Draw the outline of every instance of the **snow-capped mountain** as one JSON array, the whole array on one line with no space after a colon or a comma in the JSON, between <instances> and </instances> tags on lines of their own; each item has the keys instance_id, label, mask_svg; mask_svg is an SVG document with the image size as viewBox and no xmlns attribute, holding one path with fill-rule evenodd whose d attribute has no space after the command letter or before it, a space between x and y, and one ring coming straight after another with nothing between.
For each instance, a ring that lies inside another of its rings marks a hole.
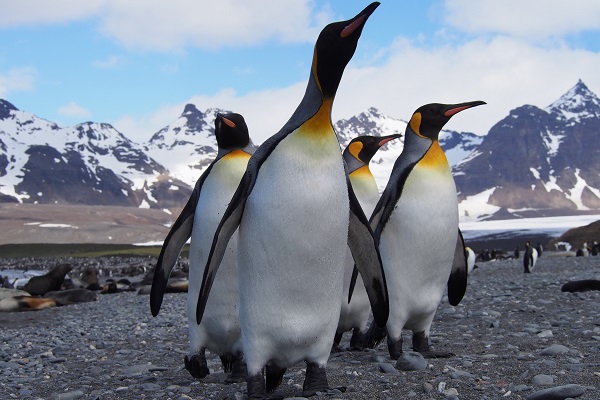
<instances>
[{"instance_id":1,"label":"snow-capped mountain","mask_svg":"<svg viewBox=\"0 0 600 400\"><path fill-rule=\"evenodd\" d=\"M156 160L169 171L170 175L193 187L201 174L217 155L218 148L214 132L214 123L217 113L226 113L227 111L216 109L209 109L204 112L199 111L194 104L187 104L179 118L153 135L144 147L145 151L152 159Z\"/></svg>"},{"instance_id":2,"label":"snow-capped mountain","mask_svg":"<svg viewBox=\"0 0 600 400\"><path fill-rule=\"evenodd\" d=\"M385 188L395 161L403 149L404 137L407 122L381 114L376 108L370 108L364 112L347 120L340 120L334 126L343 150L354 137L363 135L380 136L385 136L393 134L402 134L401 138L387 143L373 158L370 164L370 168L381 192ZM442 130L439 139L441 145L451 166L458 164L474 150L482 141L483 137L470 133L459 133L454 131Z\"/></svg>"},{"instance_id":3,"label":"snow-capped mountain","mask_svg":"<svg viewBox=\"0 0 600 400\"><path fill-rule=\"evenodd\" d=\"M87 122L71 127L61 128L56 124L19 109L6 101L0 99L0 191L2 195L0 201L9 202L114 205L163 208L179 207L181 202L186 200L191 191L187 185L168 176L168 171L159 163L147 156L143 148L128 139L109 124Z\"/></svg>"},{"instance_id":4,"label":"snow-capped mountain","mask_svg":"<svg viewBox=\"0 0 600 400\"><path fill-rule=\"evenodd\" d=\"M581 81L544 110L528 104L512 110L508 116L493 126L476 150L462 162L453 169L459 194L460 212L462 220L489 218L503 218L566 215L589 212L600 209L600 147L598 143L600 132L600 99Z\"/></svg>"},{"instance_id":5,"label":"snow-capped mountain","mask_svg":"<svg viewBox=\"0 0 600 400\"><path fill-rule=\"evenodd\" d=\"M98 205L121 205L176 210L185 204L197 179L215 157L217 150L214 128L215 113L224 111L209 108L204 113L191 104L186 105L180 117L150 137L147 143L136 144L108 124L88 122L65 128L21 110L4 100L0 100L0 202L49 203ZM463 222L485 219L578 214L596 212L600 209L600 148L597 144L600 131L600 99L579 80L574 87L545 109L530 105L519 106L494 126L486 136L442 130L439 141L453 169L459 195L459 213ZM404 134L407 121L384 115L373 107L356 116L335 123L342 150L355 136ZM403 137L387 144L372 160L371 166L380 190L384 189L394 163L403 148Z\"/></svg>"}]
</instances>

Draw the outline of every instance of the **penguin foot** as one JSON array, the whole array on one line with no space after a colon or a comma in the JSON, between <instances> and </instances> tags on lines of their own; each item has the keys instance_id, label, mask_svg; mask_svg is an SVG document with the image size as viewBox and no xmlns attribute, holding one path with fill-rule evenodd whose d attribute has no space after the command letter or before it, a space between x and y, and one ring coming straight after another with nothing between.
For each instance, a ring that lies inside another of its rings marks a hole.
<instances>
[{"instance_id":1,"label":"penguin foot","mask_svg":"<svg viewBox=\"0 0 600 400\"><path fill-rule=\"evenodd\" d=\"M350 345L349 350L352 351L360 351L364 350L364 344L366 335L358 329L354 328L352 336L350 341Z\"/></svg>"},{"instance_id":2,"label":"penguin foot","mask_svg":"<svg viewBox=\"0 0 600 400\"><path fill-rule=\"evenodd\" d=\"M272 393L282 382L283 376L286 372L286 368L282 368L275 365L267 365L265 369L266 369L266 393Z\"/></svg>"},{"instance_id":3,"label":"penguin foot","mask_svg":"<svg viewBox=\"0 0 600 400\"><path fill-rule=\"evenodd\" d=\"M396 340L393 339L388 336L388 342L387 340L388 347L388 351L391 359L394 360L398 360L402 353L402 347L403 341L402 337Z\"/></svg>"},{"instance_id":4,"label":"penguin foot","mask_svg":"<svg viewBox=\"0 0 600 400\"><path fill-rule=\"evenodd\" d=\"M333 344L335 345L332 345L331 352L332 354L339 353L343 352L344 350L337 345Z\"/></svg>"},{"instance_id":5,"label":"penguin foot","mask_svg":"<svg viewBox=\"0 0 600 400\"><path fill-rule=\"evenodd\" d=\"M247 395L249 399L268 399L266 392L265 380L262 374L258 373L257 375L250 377L249 375L247 382Z\"/></svg>"},{"instance_id":6,"label":"penguin foot","mask_svg":"<svg viewBox=\"0 0 600 400\"><path fill-rule=\"evenodd\" d=\"M413 350L418 352L422 354L424 358L447 358L455 356L455 354L451 352L435 351L430 349L429 340L424 331L420 331L418 332L413 332L413 339L412 337L413 345Z\"/></svg>"},{"instance_id":7,"label":"penguin foot","mask_svg":"<svg viewBox=\"0 0 600 400\"><path fill-rule=\"evenodd\" d=\"M365 336L363 343L363 347L372 349L380 343L386 336L386 329L379 327L373 322L370 326Z\"/></svg>"},{"instance_id":8,"label":"penguin foot","mask_svg":"<svg viewBox=\"0 0 600 400\"><path fill-rule=\"evenodd\" d=\"M188 357L187 354L184 358L184 363L185 369L195 378L200 379L204 378L211 373L208 368L205 356L203 351L200 352L202 353Z\"/></svg>"},{"instance_id":9,"label":"penguin foot","mask_svg":"<svg viewBox=\"0 0 600 400\"><path fill-rule=\"evenodd\" d=\"M418 352L423 355L424 358L448 358L453 357L456 355L454 353L450 352L436 351L431 350L427 351L424 351Z\"/></svg>"},{"instance_id":10,"label":"penguin foot","mask_svg":"<svg viewBox=\"0 0 600 400\"><path fill-rule=\"evenodd\" d=\"M302 397L308 397L316 395L319 392L326 392L329 388L325 367L321 367L316 363L307 361L307 364L305 380L303 386L303 390Z\"/></svg>"},{"instance_id":11,"label":"penguin foot","mask_svg":"<svg viewBox=\"0 0 600 400\"><path fill-rule=\"evenodd\" d=\"M241 355L238 355L235 362L234 362L232 367L231 372L226 378L225 383L241 383L247 381L247 367Z\"/></svg>"},{"instance_id":12,"label":"penguin foot","mask_svg":"<svg viewBox=\"0 0 600 400\"><path fill-rule=\"evenodd\" d=\"M339 345L340 343L344 332L337 332L336 330L336 334L335 334L332 348L335 347L335 348L339 348Z\"/></svg>"}]
</instances>

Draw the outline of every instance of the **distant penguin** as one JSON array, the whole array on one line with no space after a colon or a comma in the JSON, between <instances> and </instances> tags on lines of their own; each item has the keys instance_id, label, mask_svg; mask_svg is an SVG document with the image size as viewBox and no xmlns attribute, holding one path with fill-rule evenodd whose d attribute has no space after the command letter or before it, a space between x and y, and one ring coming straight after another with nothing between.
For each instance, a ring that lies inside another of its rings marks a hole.
<instances>
[{"instance_id":1,"label":"distant penguin","mask_svg":"<svg viewBox=\"0 0 600 400\"><path fill-rule=\"evenodd\" d=\"M531 246L530 242L527 240L523 258L524 273L528 273L532 272L535 267L537 261L538 255L537 250Z\"/></svg>"},{"instance_id":2,"label":"distant penguin","mask_svg":"<svg viewBox=\"0 0 600 400\"><path fill-rule=\"evenodd\" d=\"M215 289L206 306L205 319L199 326L196 322L196 309L200 287L213 236L224 212L244 173L253 148L248 133L247 126L241 114L217 114L215 122L215 134L218 145L218 155L198 180L190 198L165 239L154 273L150 299L151 310L154 317L158 314L165 291L174 291L173 282L169 277L183 245L191 236L189 279L182 282L184 290L188 292L187 310L190 345L190 353L184 360L184 366L195 378L204 378L209 372L205 354L206 349L220 355L225 372L233 372L227 379L233 381L246 378L241 356L242 349L238 307L239 302L238 276L236 255L237 249L237 234L233 235L222 262L220 275L214 282Z\"/></svg>"},{"instance_id":3,"label":"distant penguin","mask_svg":"<svg viewBox=\"0 0 600 400\"><path fill-rule=\"evenodd\" d=\"M249 161L247 170L217 230L204 276L197 310L199 322L203 320L204 306L227 242L239 225L238 251L240 267L240 311L244 356L248 371L247 394L249 398L264 398L279 385L287 368L302 361L307 363L303 392L305 397L328 389L326 366L338 323L341 305L346 248L350 247L367 288L377 323L384 327L387 317L387 292L380 259L369 224L350 186L336 136L331 123L332 104L345 67L354 53L365 22L380 3L372 3L351 20L326 25L317 39L307 88L304 97L295 112L281 130L262 144ZM266 385L262 371L266 366Z\"/></svg>"},{"instance_id":4,"label":"distant penguin","mask_svg":"<svg viewBox=\"0 0 600 400\"><path fill-rule=\"evenodd\" d=\"M343 158L346 163L352 188L365 214L371 214L379 198L379 192L376 181L369 168L369 163L378 150L391 140L401 137L398 133L384 137L368 136L360 136L352 140L343 152ZM344 332L352 329L353 333L350 342L350 350L361 350L367 328L370 311L370 305L366 290L360 277L353 277L354 263L350 250L348 248L346 257L347 261L344 279L344 286L340 316L334 342L334 348L338 347ZM354 289L350 302L348 302L350 282L354 279L358 279L358 284Z\"/></svg>"},{"instance_id":5,"label":"distant penguin","mask_svg":"<svg viewBox=\"0 0 600 400\"><path fill-rule=\"evenodd\" d=\"M405 327L413 332L413 349L428 357L449 357L452 353L431 351L429 344L429 332L437 308L447 285L450 305L457 305L463 297L467 286L467 267L464 242L458 226L458 209L456 188L449 164L438 140L440 130L457 112L484 104L481 100L458 104L429 104L416 109L407 126L403 150L395 163L388 183L371 217L371 221L382 259L389 292L390 309L386 330L379 329L371 324L365 344L371 348L387 334L389 355L393 359L398 359L402 352L402 331Z\"/></svg>"},{"instance_id":6,"label":"distant penguin","mask_svg":"<svg viewBox=\"0 0 600 400\"><path fill-rule=\"evenodd\" d=\"M465 251L467 263L467 271L469 275L470 275L475 267L476 255L474 251L469 247L465 247Z\"/></svg>"},{"instance_id":7,"label":"distant penguin","mask_svg":"<svg viewBox=\"0 0 600 400\"><path fill-rule=\"evenodd\" d=\"M538 241L536 248L538 254L538 258L542 256L543 251L543 247L541 243L539 242Z\"/></svg>"}]
</instances>

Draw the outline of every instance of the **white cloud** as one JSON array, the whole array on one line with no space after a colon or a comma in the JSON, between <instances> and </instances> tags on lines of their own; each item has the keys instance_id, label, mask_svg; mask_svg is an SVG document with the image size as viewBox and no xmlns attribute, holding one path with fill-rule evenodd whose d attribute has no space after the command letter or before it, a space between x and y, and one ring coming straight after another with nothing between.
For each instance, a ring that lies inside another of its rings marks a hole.
<instances>
[{"instance_id":1,"label":"white cloud","mask_svg":"<svg viewBox=\"0 0 600 400\"><path fill-rule=\"evenodd\" d=\"M168 2L148 1L112 1L102 17L101 32L130 48L164 51L179 49L186 45L190 45L208 49L231 46L253 45L269 39L284 42L295 42L311 40L319 30L325 17L321 13L313 11L313 2L305 0L293 0L282 2L274 2L270 0L256 0L251 2L202 0L173 0Z\"/></svg>"},{"instance_id":2,"label":"white cloud","mask_svg":"<svg viewBox=\"0 0 600 400\"><path fill-rule=\"evenodd\" d=\"M0 14L0 27L15 27L23 25L54 24L80 20L91 17L98 13L107 0L88 0L84 1L72 0L36 0L35 2L23 1L6 1L2 2L2 11Z\"/></svg>"},{"instance_id":3,"label":"white cloud","mask_svg":"<svg viewBox=\"0 0 600 400\"><path fill-rule=\"evenodd\" d=\"M476 1L466 0L446 0L444 6L445 10L443 14L447 23L459 30L474 33L483 33L488 32L505 34L530 39L540 39L589 30L600 30L600 3L596 0L578 0L574 1L554 0L547 0L542 2L534 0L480 0Z\"/></svg>"},{"instance_id":4,"label":"white cloud","mask_svg":"<svg viewBox=\"0 0 600 400\"><path fill-rule=\"evenodd\" d=\"M389 116L407 120L417 107L432 102L454 103L475 100L485 100L488 104L468 111L452 119L447 125L448 129L485 134L496 123L507 116L511 109L527 104L545 108L582 79L592 91L600 95L600 76L596 73L600 68L600 53L570 49L565 47L550 49L535 46L512 38L500 37L492 40L476 40L454 47L422 48L401 37L389 48L385 64L375 67L355 67L352 61L346 69L333 108L333 121L356 115L373 105ZM302 81L288 87L267 89L240 95L232 89L223 90L213 96L197 95L182 103L160 109L152 116L140 121L129 119L126 125L124 120L117 128L128 135L138 131L138 141L148 140L151 135L177 118L187 102L194 103L201 111L213 106L241 113L247 121L252 139L258 144L275 133L285 124L301 100L307 81Z\"/></svg>"},{"instance_id":5,"label":"white cloud","mask_svg":"<svg viewBox=\"0 0 600 400\"><path fill-rule=\"evenodd\" d=\"M70 117L86 118L91 116L91 112L85 108L79 105L74 102L69 102L68 104L63 106L59 107L58 112L59 115Z\"/></svg>"},{"instance_id":6,"label":"white cloud","mask_svg":"<svg viewBox=\"0 0 600 400\"><path fill-rule=\"evenodd\" d=\"M457 46L448 46L436 48L421 48L404 39L398 39L389 50L388 60L384 65L359 69L349 66L342 81L334 109L334 121L337 116L347 118L371 106L379 107L384 113L397 118L408 119L414 110L421 105L432 102L453 103L474 100L484 100L489 104L476 108L454 118L448 123L447 128L484 134L497 122L508 115L510 110L525 104L530 104L543 108L557 99L581 78L595 92L600 94L600 78L597 73L600 68L600 54L581 50L574 50L564 47L549 49L539 47L511 38L499 37L492 40L476 40Z\"/></svg>"},{"instance_id":7,"label":"white cloud","mask_svg":"<svg viewBox=\"0 0 600 400\"><path fill-rule=\"evenodd\" d=\"M103 60L96 60L92 62L93 66L98 68L105 69L109 69L118 67L121 63L122 62L122 58L116 55L112 55L107 58Z\"/></svg>"},{"instance_id":8,"label":"white cloud","mask_svg":"<svg viewBox=\"0 0 600 400\"><path fill-rule=\"evenodd\" d=\"M16 91L30 91L34 89L34 82L35 82L37 73L35 69L31 67L25 67L21 68L15 68L10 70L5 73L0 72L0 98L5 98L10 93Z\"/></svg>"},{"instance_id":9,"label":"white cloud","mask_svg":"<svg viewBox=\"0 0 600 400\"><path fill-rule=\"evenodd\" d=\"M33 8L29 2L5 2L0 13L0 27L14 27L25 25L62 23L94 18L98 20L101 32L126 47L137 50L168 51L179 50L189 45L207 49L253 45L269 40L281 42L302 42L314 39L323 25L331 20L329 7L316 9L315 2L308 0L289 0L285 1L257 0L246 2L235 0L173 0L169 1L147 0L132 0L128 1L114 0L38 0Z\"/></svg>"}]
</instances>

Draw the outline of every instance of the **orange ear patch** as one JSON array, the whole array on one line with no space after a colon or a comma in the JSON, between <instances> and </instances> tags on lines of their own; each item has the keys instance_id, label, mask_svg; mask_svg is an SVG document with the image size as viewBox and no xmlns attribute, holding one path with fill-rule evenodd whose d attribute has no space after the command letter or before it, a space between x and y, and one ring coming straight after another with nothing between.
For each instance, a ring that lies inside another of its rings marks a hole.
<instances>
[{"instance_id":1,"label":"orange ear patch","mask_svg":"<svg viewBox=\"0 0 600 400\"><path fill-rule=\"evenodd\" d=\"M420 127L422 119L422 117L421 113L417 112L415 113L414 113L409 122L410 127L417 135L423 137L420 133Z\"/></svg>"},{"instance_id":2,"label":"orange ear patch","mask_svg":"<svg viewBox=\"0 0 600 400\"><path fill-rule=\"evenodd\" d=\"M348 151L357 159L361 161L359 157L359 154L362 149L363 149L363 145L362 143L357 141L352 143L348 146Z\"/></svg>"}]
</instances>

